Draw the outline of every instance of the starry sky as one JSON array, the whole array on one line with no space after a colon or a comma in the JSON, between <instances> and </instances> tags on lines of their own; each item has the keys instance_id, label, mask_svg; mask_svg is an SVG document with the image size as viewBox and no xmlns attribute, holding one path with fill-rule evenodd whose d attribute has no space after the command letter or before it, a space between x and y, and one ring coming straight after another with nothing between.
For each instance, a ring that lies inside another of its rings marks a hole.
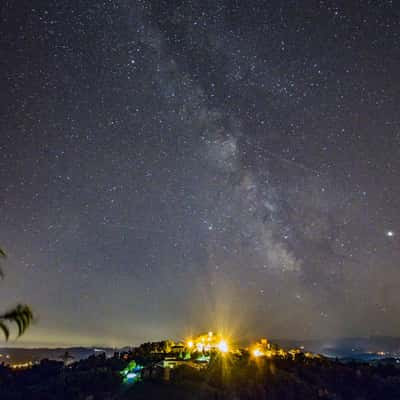
<instances>
[{"instance_id":1,"label":"starry sky","mask_svg":"<svg viewBox=\"0 0 400 400\"><path fill-rule=\"evenodd\" d=\"M167 337L178 338L200 330L227 330L237 337L258 336L302 339L365 335L400 335L400 67L400 3L395 1L256 1L252 0L174 1L118 0L110 1L4 1L1 6L0 43L0 245L9 255L2 265L6 275L0 286L0 301L2 310L24 301L33 307L38 320L17 345L128 345Z\"/></svg>"}]
</instances>

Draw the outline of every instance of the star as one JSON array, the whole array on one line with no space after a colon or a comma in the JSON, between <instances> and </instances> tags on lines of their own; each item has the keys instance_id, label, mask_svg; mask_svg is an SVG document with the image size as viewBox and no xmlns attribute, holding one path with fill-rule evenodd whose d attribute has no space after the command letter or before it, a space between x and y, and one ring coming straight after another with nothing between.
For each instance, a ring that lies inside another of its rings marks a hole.
<instances>
[{"instance_id":1,"label":"star","mask_svg":"<svg viewBox=\"0 0 400 400\"><path fill-rule=\"evenodd\" d=\"M398 111L400 78L394 61L400 47L400 35L388 24L395 21L392 2L361 2L357 9L339 10L321 2L294 16L292 2L215 2L190 1L195 7L175 7L173 2L115 0L93 6L84 1L62 8L47 0L46 12L18 7L17 2L4 2L8 22L0 25L3 48L0 71L5 87L0 93L5 123L0 125L0 220L0 246L10 257L0 262L9 286L0 288L0 303L27 300L41 316L39 327L46 337L82 337L99 327L90 339L93 344L107 344L112 336L121 345L145 339L139 331L153 338L177 337L185 329L188 301L199 326L216 317L210 307L204 307L205 297L225 310L246 309L239 326L258 325L253 334L262 336L267 332L277 338L300 334L306 326L309 337L328 337L333 331L345 335L369 335L378 328L387 335L400 335L392 314L398 302L395 284L400 278L396 242L400 220L399 149ZM382 291L374 291L377 280L384 287L385 315L376 307ZM289 304L301 311L296 319L286 318ZM261 303L275 312L259 316ZM57 36L44 33L51 26L58 29ZM310 15L314 26L322 29L307 29ZM360 60L368 60L368 67L360 68ZM369 23L359 24L359 14Z\"/></svg>"}]
</instances>

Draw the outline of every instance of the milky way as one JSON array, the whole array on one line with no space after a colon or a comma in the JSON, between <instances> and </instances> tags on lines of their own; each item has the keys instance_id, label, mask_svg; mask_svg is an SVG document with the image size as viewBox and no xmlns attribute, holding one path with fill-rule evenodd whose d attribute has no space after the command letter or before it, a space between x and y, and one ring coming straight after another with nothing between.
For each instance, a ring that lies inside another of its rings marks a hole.
<instances>
[{"instance_id":1,"label":"milky way","mask_svg":"<svg viewBox=\"0 0 400 400\"><path fill-rule=\"evenodd\" d=\"M139 2L123 0L86 5L54 0L34 7L29 1L3 6L0 41L2 74L0 145L1 209L0 244L8 253L0 296L4 308L22 300L32 305L39 321L18 344L96 344L121 345L168 337L180 338L191 331L226 328L239 337L263 335L278 338L318 338L360 335L400 335L400 284L398 227L400 223L400 77L398 66L400 43L399 6L391 2L359 2L358 6L335 1L315 2L169 2Z\"/></svg>"}]
</instances>

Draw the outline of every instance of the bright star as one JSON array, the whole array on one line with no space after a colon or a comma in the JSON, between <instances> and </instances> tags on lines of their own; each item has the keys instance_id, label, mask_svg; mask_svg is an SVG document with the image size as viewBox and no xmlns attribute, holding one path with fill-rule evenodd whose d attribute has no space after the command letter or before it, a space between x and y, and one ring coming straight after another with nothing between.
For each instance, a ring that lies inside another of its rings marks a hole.
<instances>
[{"instance_id":1,"label":"bright star","mask_svg":"<svg viewBox=\"0 0 400 400\"><path fill-rule=\"evenodd\" d=\"M386 232L386 236L391 237L393 237L395 235L394 231L390 230Z\"/></svg>"}]
</instances>

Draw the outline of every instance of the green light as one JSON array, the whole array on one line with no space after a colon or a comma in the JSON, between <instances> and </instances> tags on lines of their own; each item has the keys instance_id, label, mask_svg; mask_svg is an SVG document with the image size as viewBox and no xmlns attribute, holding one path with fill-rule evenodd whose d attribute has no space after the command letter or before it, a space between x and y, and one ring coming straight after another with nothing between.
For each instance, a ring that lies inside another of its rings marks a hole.
<instances>
[{"instance_id":1,"label":"green light","mask_svg":"<svg viewBox=\"0 0 400 400\"><path fill-rule=\"evenodd\" d=\"M129 362L129 363L121 372L122 375L127 376L131 371L135 370L137 366L135 361L133 360Z\"/></svg>"},{"instance_id":2,"label":"green light","mask_svg":"<svg viewBox=\"0 0 400 400\"><path fill-rule=\"evenodd\" d=\"M208 355L202 355L196 358L196 360L200 362L209 362L210 360L210 356Z\"/></svg>"},{"instance_id":3,"label":"green light","mask_svg":"<svg viewBox=\"0 0 400 400\"><path fill-rule=\"evenodd\" d=\"M142 366L137 364L133 359L132 361L130 361L126 368L125 368L120 372L123 377L123 382L125 383L129 383L129 384L137 382L141 377L140 372L143 368Z\"/></svg>"}]
</instances>

